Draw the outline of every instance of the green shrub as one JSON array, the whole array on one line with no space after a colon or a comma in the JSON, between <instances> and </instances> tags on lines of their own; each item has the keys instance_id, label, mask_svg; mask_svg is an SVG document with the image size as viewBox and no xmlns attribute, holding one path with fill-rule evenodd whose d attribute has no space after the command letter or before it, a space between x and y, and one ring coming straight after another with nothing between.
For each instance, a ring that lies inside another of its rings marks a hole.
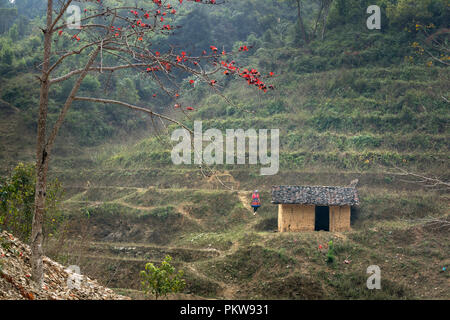
<instances>
[{"instance_id":1,"label":"green shrub","mask_svg":"<svg viewBox=\"0 0 450 320\"><path fill-rule=\"evenodd\" d=\"M18 237L24 241L28 241L31 233L34 210L35 184L35 165L29 164L19 163L7 178L0 179L0 226L4 229ZM55 232L58 224L62 219L62 213L59 207L59 203L63 196L63 190L59 181L56 179L48 183L45 209L44 226L44 235L50 235Z\"/></svg>"},{"instance_id":2,"label":"green shrub","mask_svg":"<svg viewBox=\"0 0 450 320\"><path fill-rule=\"evenodd\" d=\"M159 268L152 263L147 263L144 270L140 272L142 288L144 293L146 294L150 293L154 295L156 300L162 296L166 296L172 293L177 293L183 290L186 284L184 279L182 279L183 275L183 271L179 270L176 274L175 269L170 263L172 259L169 255L167 255Z\"/></svg>"},{"instance_id":3,"label":"green shrub","mask_svg":"<svg viewBox=\"0 0 450 320\"><path fill-rule=\"evenodd\" d=\"M166 220L169 216L176 214L176 209L172 206L167 206L163 207L160 207L156 208L151 211L151 215L155 216L162 220Z\"/></svg>"},{"instance_id":4,"label":"green shrub","mask_svg":"<svg viewBox=\"0 0 450 320\"><path fill-rule=\"evenodd\" d=\"M335 253L334 248L333 241L329 241L328 245L327 258L327 263L330 264L334 264L335 262Z\"/></svg>"},{"instance_id":5,"label":"green shrub","mask_svg":"<svg viewBox=\"0 0 450 320\"><path fill-rule=\"evenodd\" d=\"M374 148L378 147L382 144L381 143L380 139L375 137L371 135L360 135L352 137L352 142L355 146L355 147L359 149Z\"/></svg>"}]
</instances>

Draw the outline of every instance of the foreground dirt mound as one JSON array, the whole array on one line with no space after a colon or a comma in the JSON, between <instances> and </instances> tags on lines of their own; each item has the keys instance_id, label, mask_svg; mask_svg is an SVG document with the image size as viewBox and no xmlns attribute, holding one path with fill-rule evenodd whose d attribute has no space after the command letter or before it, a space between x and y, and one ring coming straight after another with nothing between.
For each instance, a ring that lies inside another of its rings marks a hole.
<instances>
[{"instance_id":1,"label":"foreground dirt mound","mask_svg":"<svg viewBox=\"0 0 450 320\"><path fill-rule=\"evenodd\" d=\"M49 300L122 300L130 298L115 294L111 289L99 285L96 280L92 280L85 276L76 274L48 258L44 256L44 271L45 275L43 288L37 288L35 284L31 281L31 251L29 247L7 232L2 232L0 235L0 300L10 299Z\"/></svg>"}]
</instances>

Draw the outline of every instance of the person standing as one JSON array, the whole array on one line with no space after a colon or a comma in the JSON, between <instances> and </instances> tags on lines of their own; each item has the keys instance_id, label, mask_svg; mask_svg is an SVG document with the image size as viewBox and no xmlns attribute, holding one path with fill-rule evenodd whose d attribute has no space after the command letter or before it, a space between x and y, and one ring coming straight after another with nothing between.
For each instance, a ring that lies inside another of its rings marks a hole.
<instances>
[{"instance_id":1,"label":"person standing","mask_svg":"<svg viewBox=\"0 0 450 320\"><path fill-rule=\"evenodd\" d=\"M258 190L255 190L252 195L252 199L251 206L253 207L254 213L252 214L256 215L257 209L261 206L261 202Z\"/></svg>"}]
</instances>

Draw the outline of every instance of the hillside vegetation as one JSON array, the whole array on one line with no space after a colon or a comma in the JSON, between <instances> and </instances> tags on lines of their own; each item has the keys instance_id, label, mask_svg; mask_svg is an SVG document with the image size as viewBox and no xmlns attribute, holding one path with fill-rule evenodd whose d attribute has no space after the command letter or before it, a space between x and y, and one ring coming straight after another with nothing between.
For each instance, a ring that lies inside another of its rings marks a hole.
<instances>
[{"instance_id":1,"label":"hillside vegetation","mask_svg":"<svg viewBox=\"0 0 450 320\"><path fill-rule=\"evenodd\" d=\"M428 188L400 174L404 170L449 181L449 108L450 76L447 65L420 51L415 43L423 45L427 32L448 28L450 6L443 0L427 0L415 5L413 0L385 1L334 0L330 9L324 38L303 39L296 14L296 1L245 0L230 2L213 9L186 9L182 24L187 26L188 35L176 39L182 46L191 45L200 48L215 44L230 49L245 44L254 46L242 63L274 74L271 80L276 90L263 93L235 83L224 75L218 75L217 80L228 101L205 85L192 89L186 80L179 103L195 106L195 111L188 114L175 112L172 102L139 76L124 73L119 77L86 79L83 90L92 94L100 90L143 106L151 105L192 127L194 120L202 120L204 129L280 129L280 170L275 176L261 176L258 165L222 165L212 167L213 175L195 165L172 165L170 133L176 126L154 125L149 118L112 107L78 103L69 114L52 163L51 176L60 180L65 188L63 230L46 239L46 254L64 264L78 264L83 272L133 298L142 298L138 273L148 261L159 262L169 253L176 267L184 270L187 287L181 298L305 299L450 299L449 274L441 269L449 264L449 188ZM32 161L38 92L38 86L33 81L33 64L39 62L41 38L31 26L37 25L39 18L16 35L17 22L0 36L0 94L1 170L5 173L20 160ZM352 210L352 232L277 233L277 207L271 204L271 185L347 185L357 178L361 206ZM312 34L320 1L304 2L303 18L307 34ZM366 9L370 3L382 7L382 30L368 30ZM367 290L368 265L379 265L382 271L382 290ZM254 217L249 206L251 192L259 189L263 204ZM56 111L67 88L61 87L52 93L52 108ZM334 241L336 260L328 264L326 243Z\"/></svg>"}]
</instances>

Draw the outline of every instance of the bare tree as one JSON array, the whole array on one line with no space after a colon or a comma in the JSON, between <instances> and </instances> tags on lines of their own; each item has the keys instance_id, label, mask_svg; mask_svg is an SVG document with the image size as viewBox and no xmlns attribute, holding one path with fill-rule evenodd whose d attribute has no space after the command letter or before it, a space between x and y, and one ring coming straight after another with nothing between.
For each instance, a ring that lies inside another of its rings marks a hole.
<instances>
[{"instance_id":1,"label":"bare tree","mask_svg":"<svg viewBox=\"0 0 450 320\"><path fill-rule=\"evenodd\" d=\"M432 177L427 175L415 173L399 167L392 165L393 169L389 170L389 175L394 175L400 177L399 181L414 184L427 189L430 190L448 192L450 189L450 183L440 177L436 176ZM450 229L450 216L447 212L447 214L441 217L436 217L430 216L422 218L408 219L402 219L410 223L418 223L422 225L429 230L441 232L448 232Z\"/></svg>"},{"instance_id":2,"label":"bare tree","mask_svg":"<svg viewBox=\"0 0 450 320\"><path fill-rule=\"evenodd\" d=\"M322 17L323 23L322 21L322 26L321 39L324 40L326 28L327 21L328 19L329 11L333 2L333 0L321 0L322 4L322 5L324 8L324 13ZM320 12L319 15L320 17Z\"/></svg>"},{"instance_id":3,"label":"bare tree","mask_svg":"<svg viewBox=\"0 0 450 320\"><path fill-rule=\"evenodd\" d=\"M36 155L36 182L35 211L33 219L31 243L32 253L32 277L41 287L43 282L43 269L42 254L43 235L42 229L47 186L47 176L52 149L59 131L72 104L77 101L96 103L111 104L146 113L155 118L174 123L187 129L181 122L168 116L155 112L148 108L108 98L78 96L79 89L88 73L112 73L121 70L133 70L148 77L148 81L154 81L170 98L178 99L180 88L176 80L176 75L194 75L197 80L206 82L212 89L217 91L217 81L210 78L220 70L244 80L250 85L257 87L265 92L267 88L260 74L239 69L234 63L219 63L219 59L223 56L229 57L232 53L219 52L213 45L200 55L193 56L184 52L177 52L173 46L166 52L162 53L153 48L150 40L156 35L171 35L178 27L170 23L177 12L168 1L154 0L140 0L140 6L129 6L125 5L110 7L103 4L107 0L93 0L88 2L81 19L81 27L77 30L70 30L70 24L65 21L64 17L73 0L47 1L46 24L42 30L44 37L43 61L39 69L40 92ZM48 116L50 86L75 78L70 92L60 109L60 113L53 127L49 129ZM53 45L68 35L69 34L74 44L71 48L54 49ZM84 61L82 67L65 73L60 70L74 64L74 61ZM195 0L196 3L214 5L218 4L216 0ZM106 56L109 62L114 61L114 65L103 65Z\"/></svg>"},{"instance_id":4,"label":"bare tree","mask_svg":"<svg viewBox=\"0 0 450 320\"><path fill-rule=\"evenodd\" d=\"M324 39L326 28L327 21L328 19L329 11L333 2L333 0L319 0L319 6L320 6L319 10L317 14L316 21L314 27L313 33L312 34L312 38L316 38L318 29L320 23L322 23L321 38L321 40L325 40Z\"/></svg>"},{"instance_id":5,"label":"bare tree","mask_svg":"<svg viewBox=\"0 0 450 320\"><path fill-rule=\"evenodd\" d=\"M299 26L300 31L305 44L309 44L313 40L317 38L317 32L320 24L322 24L321 37L322 41L324 39L326 28L326 24L328 19L329 11L334 0L315 0L313 4L318 6L317 15L315 20L314 27L309 33L305 25L304 12L304 8L302 0L295 0L296 5L297 9L297 18Z\"/></svg>"},{"instance_id":6,"label":"bare tree","mask_svg":"<svg viewBox=\"0 0 450 320\"><path fill-rule=\"evenodd\" d=\"M441 28L435 31L435 27L433 24L425 25L420 24L416 24L416 30L421 32L424 37L424 39L421 44L414 42L413 46L417 51L420 54L426 53L433 61L439 64L446 66L450 66L450 50L448 46L448 39L450 32L450 28Z\"/></svg>"},{"instance_id":7,"label":"bare tree","mask_svg":"<svg viewBox=\"0 0 450 320\"><path fill-rule=\"evenodd\" d=\"M427 36L425 43L429 48L425 50L429 56L439 63L447 66L450 65L449 60L450 62L450 50L448 46L448 36L450 32L450 29L446 28L443 28L438 30L432 34L428 33L425 28L424 32ZM435 55L433 51L437 53Z\"/></svg>"},{"instance_id":8,"label":"bare tree","mask_svg":"<svg viewBox=\"0 0 450 320\"><path fill-rule=\"evenodd\" d=\"M426 176L422 174L415 173L395 166L396 171L391 173L392 174L406 178L399 180L404 182L416 184L424 187L430 189L438 189L438 188L446 190L450 189L450 183L437 176L435 177Z\"/></svg>"},{"instance_id":9,"label":"bare tree","mask_svg":"<svg viewBox=\"0 0 450 320\"><path fill-rule=\"evenodd\" d=\"M297 6L297 15L300 31L302 32L302 36L306 44L310 43L309 42L309 39L305 26L303 19L303 13L301 0L296 0Z\"/></svg>"}]
</instances>

